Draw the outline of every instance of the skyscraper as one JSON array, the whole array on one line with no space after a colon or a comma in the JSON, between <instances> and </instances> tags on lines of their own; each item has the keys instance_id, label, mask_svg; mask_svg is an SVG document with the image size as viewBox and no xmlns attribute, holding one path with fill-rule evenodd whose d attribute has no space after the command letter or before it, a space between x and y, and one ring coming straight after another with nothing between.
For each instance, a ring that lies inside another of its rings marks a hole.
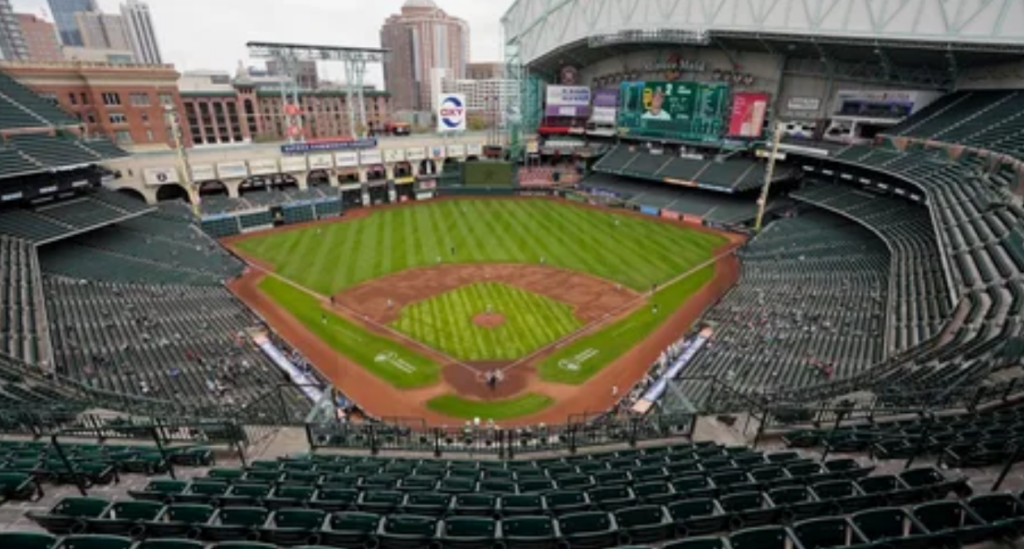
<instances>
[{"instance_id":1,"label":"skyscraper","mask_svg":"<svg viewBox=\"0 0 1024 549\"><path fill-rule=\"evenodd\" d=\"M448 15L431 0L407 0L401 9L401 13L389 17L381 27L381 47L392 50L390 56L384 63L384 74L387 91L391 93L393 110L433 111L433 97L442 90L436 88L432 75L442 72L451 78L464 79L469 58L469 28L464 20Z\"/></svg>"},{"instance_id":2,"label":"skyscraper","mask_svg":"<svg viewBox=\"0 0 1024 549\"><path fill-rule=\"evenodd\" d=\"M74 15L82 37L83 46L87 48L128 51L132 49L128 37L126 27L123 16L96 12L79 12Z\"/></svg>"},{"instance_id":3,"label":"skyscraper","mask_svg":"<svg viewBox=\"0 0 1024 549\"><path fill-rule=\"evenodd\" d=\"M36 62L53 62L65 60L63 55L54 24L31 14L16 14L27 46L28 60Z\"/></svg>"},{"instance_id":4,"label":"skyscraper","mask_svg":"<svg viewBox=\"0 0 1024 549\"><path fill-rule=\"evenodd\" d=\"M27 44L17 17L14 13L10 0L0 0L0 59L11 60L27 60L29 56Z\"/></svg>"},{"instance_id":5,"label":"skyscraper","mask_svg":"<svg viewBox=\"0 0 1024 549\"><path fill-rule=\"evenodd\" d=\"M75 16L76 12L95 12L99 11L95 0L48 0L51 12L55 21L62 45L80 47L84 45L81 33Z\"/></svg>"},{"instance_id":6,"label":"skyscraper","mask_svg":"<svg viewBox=\"0 0 1024 549\"><path fill-rule=\"evenodd\" d=\"M146 64L162 64L162 59L148 4L137 0L128 0L126 4L121 4L121 13L124 20L129 40L136 62Z\"/></svg>"}]
</instances>

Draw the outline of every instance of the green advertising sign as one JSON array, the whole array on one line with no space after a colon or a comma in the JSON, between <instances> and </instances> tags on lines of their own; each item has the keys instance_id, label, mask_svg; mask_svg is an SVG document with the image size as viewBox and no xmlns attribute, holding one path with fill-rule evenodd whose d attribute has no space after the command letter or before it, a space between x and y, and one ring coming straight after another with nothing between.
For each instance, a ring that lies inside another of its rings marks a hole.
<instances>
[{"instance_id":1,"label":"green advertising sign","mask_svg":"<svg viewBox=\"0 0 1024 549\"><path fill-rule=\"evenodd\" d=\"M686 141L718 141L722 134L729 91L728 83L678 82L623 82L620 87L618 122L620 135L625 135Z\"/></svg>"}]
</instances>

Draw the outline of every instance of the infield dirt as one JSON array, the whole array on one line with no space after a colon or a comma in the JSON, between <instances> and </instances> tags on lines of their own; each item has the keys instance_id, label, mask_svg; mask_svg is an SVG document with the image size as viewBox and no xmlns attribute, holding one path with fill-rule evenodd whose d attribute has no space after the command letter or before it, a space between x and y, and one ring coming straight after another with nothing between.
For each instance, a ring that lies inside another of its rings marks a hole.
<instances>
[{"instance_id":1,"label":"infield dirt","mask_svg":"<svg viewBox=\"0 0 1024 549\"><path fill-rule=\"evenodd\" d=\"M441 383L417 390L398 390L344 356L338 354L258 289L258 283L273 267L233 250L252 265L242 276L228 284L232 291L323 372L339 389L371 415L378 417L421 417L433 425L456 424L462 422L431 411L425 403L436 396L453 393L470 398L486 399L506 398L529 391L549 396L555 403L539 413L501 422L508 426L564 422L570 414L599 413L609 408L646 374L651 364L667 346L689 331L695 321L733 286L739 277L738 260L729 252L745 240L741 235L721 233L698 225L643 216L647 219L723 235L730 240L713 253L717 258L714 278L695 293L654 332L580 386L543 382L536 373L535 365L561 345L556 342L528 360L512 363L505 362L461 363L431 352L443 366ZM446 265L405 271L363 283L334 295L334 310L376 332L396 337L381 326L394 319L402 306L474 282L493 281L512 285L571 304L582 321L591 322L617 318L643 304L645 299L637 293L597 277L538 265L466 265ZM483 372L504 368L506 378L493 389L484 382ZM356 214L325 222L347 222L369 214L374 210L356 210ZM251 234L224 240L227 246ZM330 300L321 297L324 308L331 308ZM627 215L643 215L635 212L615 211ZM618 396L612 394L613 386L618 389Z\"/></svg>"}]
</instances>

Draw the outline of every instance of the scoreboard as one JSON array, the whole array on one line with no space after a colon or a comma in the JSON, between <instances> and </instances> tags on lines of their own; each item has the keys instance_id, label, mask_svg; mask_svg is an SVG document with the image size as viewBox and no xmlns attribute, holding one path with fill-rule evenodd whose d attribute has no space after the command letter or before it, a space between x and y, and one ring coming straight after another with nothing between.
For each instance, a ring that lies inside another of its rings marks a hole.
<instances>
[{"instance_id":1,"label":"scoreboard","mask_svg":"<svg viewBox=\"0 0 1024 549\"><path fill-rule=\"evenodd\" d=\"M729 84L718 82L711 83L691 82L623 82L620 86L620 105L618 117L619 134L639 137L685 141L719 141L722 136L729 94Z\"/></svg>"}]
</instances>

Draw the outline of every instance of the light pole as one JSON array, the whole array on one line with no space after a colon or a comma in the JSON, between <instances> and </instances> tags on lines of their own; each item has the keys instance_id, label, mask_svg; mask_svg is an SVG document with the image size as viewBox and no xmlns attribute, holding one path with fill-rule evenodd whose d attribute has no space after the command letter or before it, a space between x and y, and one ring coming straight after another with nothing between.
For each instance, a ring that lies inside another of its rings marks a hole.
<instances>
[{"instance_id":1,"label":"light pole","mask_svg":"<svg viewBox=\"0 0 1024 549\"><path fill-rule=\"evenodd\" d=\"M184 144L180 122L180 118L173 105L165 105L164 109L174 142L175 150L182 175L185 189L188 194L193 210L194 216L199 217L200 213L199 206L199 195L196 183L193 180L187 150Z\"/></svg>"}]
</instances>

